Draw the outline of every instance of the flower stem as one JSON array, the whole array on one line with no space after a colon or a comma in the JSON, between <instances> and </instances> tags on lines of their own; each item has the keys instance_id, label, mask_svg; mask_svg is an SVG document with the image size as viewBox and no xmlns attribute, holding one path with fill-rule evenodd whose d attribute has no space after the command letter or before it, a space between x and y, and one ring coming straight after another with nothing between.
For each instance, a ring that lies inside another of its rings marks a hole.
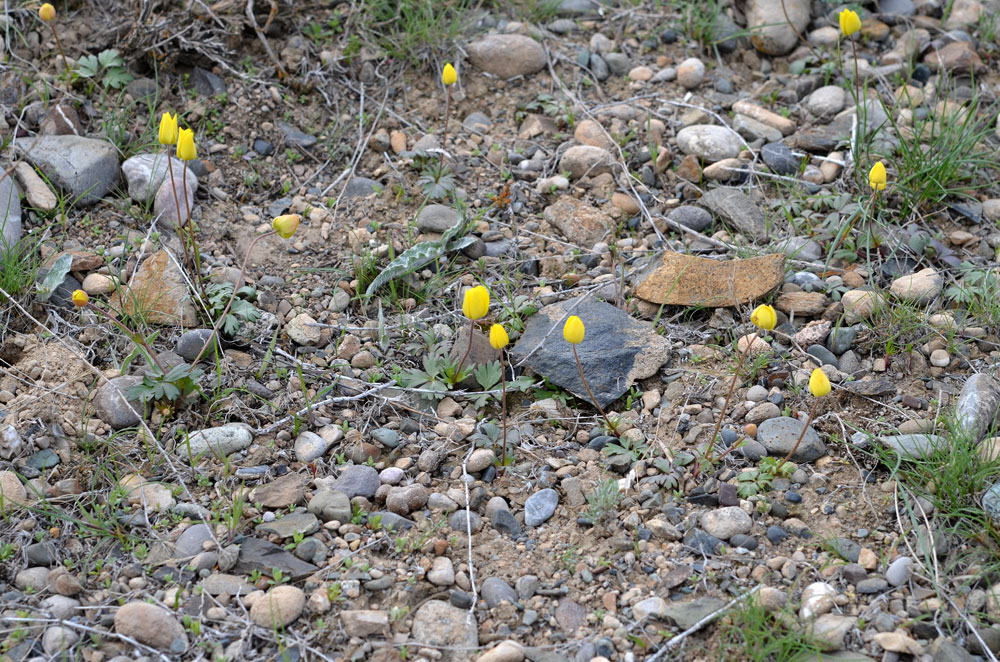
<instances>
[{"instance_id":1,"label":"flower stem","mask_svg":"<svg viewBox=\"0 0 1000 662\"><path fill-rule=\"evenodd\" d=\"M234 284L233 291L225 308L214 324L211 333L209 337L196 357L190 364L195 366L213 342L217 334L218 330L229 311L233 302L236 297L236 292L242 282L246 267L255 244L262 239L277 234L277 231L269 231L254 238L248 248L238 276Z\"/></svg>"},{"instance_id":2,"label":"flower stem","mask_svg":"<svg viewBox=\"0 0 1000 662\"><path fill-rule=\"evenodd\" d=\"M450 90L450 86L446 86L446 113L443 133L442 142L442 149L446 149L446 145L450 115L451 95Z\"/></svg>"},{"instance_id":3,"label":"flower stem","mask_svg":"<svg viewBox=\"0 0 1000 662\"><path fill-rule=\"evenodd\" d=\"M709 462L714 462L714 456L715 440L719 432L731 398L745 360L750 348L757 337L756 332L750 339L744 349L739 355L738 364L732 380L721 412L709 441L708 454L706 458ZM695 477L697 477L700 468L696 465L695 472Z\"/></svg>"},{"instance_id":4,"label":"flower stem","mask_svg":"<svg viewBox=\"0 0 1000 662\"><path fill-rule=\"evenodd\" d=\"M576 344L571 345L581 378L587 393L592 402L604 419L610 431L617 436L617 425L612 423L603 409L598 403L591 390L586 380L582 366L576 348Z\"/></svg>"},{"instance_id":5,"label":"flower stem","mask_svg":"<svg viewBox=\"0 0 1000 662\"><path fill-rule=\"evenodd\" d=\"M501 380L502 390L502 396L501 400L502 410L502 418L503 438L502 455L498 474L502 476L506 469L507 447L507 420L506 397L506 382L504 365L503 348L499 349L500 357Z\"/></svg>"},{"instance_id":6,"label":"flower stem","mask_svg":"<svg viewBox=\"0 0 1000 662\"><path fill-rule=\"evenodd\" d=\"M777 475L782 466L792 457L797 450L804 436L806 431L811 423L814 416L817 405L820 398L815 398L809 412L807 420L795 444L789 452L781 461L774 470L775 475Z\"/></svg>"},{"instance_id":7,"label":"flower stem","mask_svg":"<svg viewBox=\"0 0 1000 662\"><path fill-rule=\"evenodd\" d=\"M54 26L50 24L50 28L56 41L58 49L62 58L64 65L64 72L68 77L69 73L69 68L67 59L56 30Z\"/></svg>"},{"instance_id":8,"label":"flower stem","mask_svg":"<svg viewBox=\"0 0 1000 662\"><path fill-rule=\"evenodd\" d=\"M187 217L187 228L188 238L191 243L194 263L193 270L200 295L203 301L207 306L207 298L200 270L200 254L196 238L195 238L189 197L186 183L187 161L184 161L182 175L182 185L186 207ZM234 297L235 292L238 287L238 283L234 285Z\"/></svg>"},{"instance_id":9,"label":"flower stem","mask_svg":"<svg viewBox=\"0 0 1000 662\"><path fill-rule=\"evenodd\" d=\"M171 182L171 186L175 203L175 212L179 225L181 209L179 205L179 198L176 189L176 180L175 180L172 168L172 159L169 148L165 146L166 157L168 164L168 171ZM191 267L187 244L187 242L184 242L185 254L185 265L188 270L191 271Z\"/></svg>"}]
</instances>

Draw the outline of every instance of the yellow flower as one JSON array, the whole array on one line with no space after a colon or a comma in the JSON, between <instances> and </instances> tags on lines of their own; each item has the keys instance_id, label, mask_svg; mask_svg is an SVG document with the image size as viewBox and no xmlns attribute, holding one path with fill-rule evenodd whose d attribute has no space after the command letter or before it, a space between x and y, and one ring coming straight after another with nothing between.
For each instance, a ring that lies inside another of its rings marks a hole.
<instances>
[{"instance_id":1,"label":"yellow flower","mask_svg":"<svg viewBox=\"0 0 1000 662\"><path fill-rule=\"evenodd\" d=\"M751 322L756 326L764 330L773 330L777 321L775 310L770 305L760 305L751 313Z\"/></svg>"},{"instance_id":2,"label":"yellow flower","mask_svg":"<svg viewBox=\"0 0 1000 662\"><path fill-rule=\"evenodd\" d=\"M585 328L581 319L577 316L573 315L568 318L564 326L563 334L566 341L572 344L578 344L583 341L585 334Z\"/></svg>"},{"instance_id":3,"label":"yellow flower","mask_svg":"<svg viewBox=\"0 0 1000 662\"><path fill-rule=\"evenodd\" d=\"M173 145L177 143L178 133L177 115L175 113L172 117L169 113L163 113L160 121L158 140L161 145Z\"/></svg>"},{"instance_id":4,"label":"yellow flower","mask_svg":"<svg viewBox=\"0 0 1000 662\"><path fill-rule=\"evenodd\" d=\"M818 398L830 393L831 389L831 384L828 378L822 369L817 368L812 373L809 382L809 387L812 394Z\"/></svg>"},{"instance_id":5,"label":"yellow flower","mask_svg":"<svg viewBox=\"0 0 1000 662\"><path fill-rule=\"evenodd\" d=\"M489 340L492 347L497 350L501 349L509 343L509 337L503 326L499 324L493 324L490 329Z\"/></svg>"},{"instance_id":6,"label":"yellow flower","mask_svg":"<svg viewBox=\"0 0 1000 662\"><path fill-rule=\"evenodd\" d=\"M89 301L89 297L85 291L78 289L72 293L71 298L73 304L77 307L83 307L87 305Z\"/></svg>"},{"instance_id":7,"label":"yellow flower","mask_svg":"<svg viewBox=\"0 0 1000 662\"><path fill-rule=\"evenodd\" d=\"M881 161L877 161L872 167L869 173L869 181L870 185L874 190L879 191L885 190L887 183L887 173L884 165Z\"/></svg>"},{"instance_id":8,"label":"yellow flower","mask_svg":"<svg viewBox=\"0 0 1000 662\"><path fill-rule=\"evenodd\" d=\"M449 86L455 84L458 79L456 70L450 63L446 63L443 69L442 76L442 81L444 85Z\"/></svg>"},{"instance_id":9,"label":"yellow flower","mask_svg":"<svg viewBox=\"0 0 1000 662\"><path fill-rule=\"evenodd\" d=\"M845 9L839 13L839 22L841 30L845 36L850 36L857 32L861 27L861 22L857 13L849 9Z\"/></svg>"},{"instance_id":10,"label":"yellow flower","mask_svg":"<svg viewBox=\"0 0 1000 662\"><path fill-rule=\"evenodd\" d=\"M44 3L39 9L38 15L41 20L47 22L54 20L56 16L56 11L53 5L49 3Z\"/></svg>"},{"instance_id":11,"label":"yellow flower","mask_svg":"<svg viewBox=\"0 0 1000 662\"><path fill-rule=\"evenodd\" d=\"M185 161L190 161L197 158L197 152L192 129L180 129L178 134L177 143L177 157Z\"/></svg>"},{"instance_id":12,"label":"yellow flower","mask_svg":"<svg viewBox=\"0 0 1000 662\"><path fill-rule=\"evenodd\" d=\"M290 238L295 232L301 219L300 215L296 214L289 214L279 216L273 219L272 223L272 227L278 234L281 238L286 239Z\"/></svg>"},{"instance_id":13,"label":"yellow flower","mask_svg":"<svg viewBox=\"0 0 1000 662\"><path fill-rule=\"evenodd\" d=\"M486 316L488 312L490 300L490 296L488 290L482 285L477 286L466 290L463 301L462 308L463 315L470 320L477 320Z\"/></svg>"}]
</instances>

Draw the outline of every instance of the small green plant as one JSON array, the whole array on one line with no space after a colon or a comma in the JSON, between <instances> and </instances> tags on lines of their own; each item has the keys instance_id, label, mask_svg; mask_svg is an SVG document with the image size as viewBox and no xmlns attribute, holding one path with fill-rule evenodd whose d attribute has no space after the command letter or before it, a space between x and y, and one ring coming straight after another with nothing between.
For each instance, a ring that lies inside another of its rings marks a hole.
<instances>
[{"instance_id":1,"label":"small green plant","mask_svg":"<svg viewBox=\"0 0 1000 662\"><path fill-rule=\"evenodd\" d=\"M785 463L780 458L766 457L760 460L757 467L745 469L737 476L738 486L738 494L745 498L765 493L769 490L772 482L779 477L789 477L794 471L793 465Z\"/></svg>"},{"instance_id":2,"label":"small green plant","mask_svg":"<svg viewBox=\"0 0 1000 662\"><path fill-rule=\"evenodd\" d=\"M456 181L450 169L438 159L425 159L420 168L420 175L417 182L429 199L436 200L446 198L456 189Z\"/></svg>"},{"instance_id":3,"label":"small green plant","mask_svg":"<svg viewBox=\"0 0 1000 662\"><path fill-rule=\"evenodd\" d=\"M122 89L132 81L133 77L128 71L124 59L117 49L107 49L96 55L84 56L78 60L77 74L82 78L95 79L101 76L101 85L115 89Z\"/></svg>"},{"instance_id":4,"label":"small green plant","mask_svg":"<svg viewBox=\"0 0 1000 662\"><path fill-rule=\"evenodd\" d=\"M210 283L206 289L209 311L213 318L217 319L225 309L228 302L232 299L232 304L224 318L219 329L222 333L230 337L235 335L241 327L260 318L261 313L253 304L257 296L256 290L249 286L240 287L234 294L232 282Z\"/></svg>"},{"instance_id":5,"label":"small green plant","mask_svg":"<svg viewBox=\"0 0 1000 662\"><path fill-rule=\"evenodd\" d=\"M820 659L824 646L810 635L808 630L790 629L786 625L791 619L783 618L784 614L768 612L753 595L724 616L720 622L722 660L729 662L770 662L797 659Z\"/></svg>"},{"instance_id":6,"label":"small green plant","mask_svg":"<svg viewBox=\"0 0 1000 662\"><path fill-rule=\"evenodd\" d=\"M621 496L617 480L609 479L600 483L593 492L587 495L588 508L583 513L584 518L595 524L599 523L613 516L617 509Z\"/></svg>"}]
</instances>

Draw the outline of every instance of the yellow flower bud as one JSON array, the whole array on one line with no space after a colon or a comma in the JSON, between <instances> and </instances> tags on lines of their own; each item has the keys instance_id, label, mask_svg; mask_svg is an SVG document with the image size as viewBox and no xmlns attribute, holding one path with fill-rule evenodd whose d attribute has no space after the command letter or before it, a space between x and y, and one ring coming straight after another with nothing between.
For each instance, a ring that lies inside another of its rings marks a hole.
<instances>
[{"instance_id":1,"label":"yellow flower bud","mask_svg":"<svg viewBox=\"0 0 1000 662\"><path fill-rule=\"evenodd\" d=\"M177 157L182 160L186 161L190 161L197 158L197 151L194 139L193 129L180 129L178 133L177 144Z\"/></svg>"},{"instance_id":2,"label":"yellow flower bud","mask_svg":"<svg viewBox=\"0 0 1000 662\"><path fill-rule=\"evenodd\" d=\"M565 340L572 344L578 344L583 341L585 334L585 328L581 319L577 316L573 315L568 318L564 326L563 335Z\"/></svg>"},{"instance_id":3,"label":"yellow flower bud","mask_svg":"<svg viewBox=\"0 0 1000 662\"><path fill-rule=\"evenodd\" d=\"M463 315L470 320L477 320L486 316L488 312L490 300L490 296L488 290L482 285L477 286L466 290L463 301L462 308Z\"/></svg>"},{"instance_id":4,"label":"yellow flower bud","mask_svg":"<svg viewBox=\"0 0 1000 662\"><path fill-rule=\"evenodd\" d=\"M77 289L72 293L71 298L73 305L77 307L83 307L87 305L89 301L89 298L86 292L80 289Z\"/></svg>"},{"instance_id":5,"label":"yellow flower bud","mask_svg":"<svg viewBox=\"0 0 1000 662\"><path fill-rule=\"evenodd\" d=\"M56 11L53 5L49 3L44 3L39 9L38 15L41 20L47 22L54 20L56 16Z\"/></svg>"},{"instance_id":6,"label":"yellow flower bud","mask_svg":"<svg viewBox=\"0 0 1000 662\"><path fill-rule=\"evenodd\" d=\"M281 238L286 239L290 238L295 232L301 219L300 215L296 214L289 214L279 216L273 219L272 223L272 227L278 234Z\"/></svg>"},{"instance_id":7,"label":"yellow flower bud","mask_svg":"<svg viewBox=\"0 0 1000 662\"><path fill-rule=\"evenodd\" d=\"M168 113L163 113L159 127L158 141L162 145L173 145L177 143L178 135L178 126L176 113L172 116Z\"/></svg>"},{"instance_id":8,"label":"yellow flower bud","mask_svg":"<svg viewBox=\"0 0 1000 662\"><path fill-rule=\"evenodd\" d=\"M777 321L776 313L772 306L766 305L760 305L751 313L751 322L756 326L764 330L773 330Z\"/></svg>"},{"instance_id":9,"label":"yellow flower bud","mask_svg":"<svg viewBox=\"0 0 1000 662\"><path fill-rule=\"evenodd\" d=\"M839 13L839 22L841 30L845 36L849 36L859 31L861 27L861 22L857 13L849 9L845 9Z\"/></svg>"},{"instance_id":10,"label":"yellow flower bud","mask_svg":"<svg viewBox=\"0 0 1000 662\"><path fill-rule=\"evenodd\" d=\"M880 191L885 190L887 183L887 173L884 165L881 161L877 161L872 167L869 173L869 182L873 190Z\"/></svg>"},{"instance_id":11,"label":"yellow flower bud","mask_svg":"<svg viewBox=\"0 0 1000 662\"><path fill-rule=\"evenodd\" d=\"M831 389L831 384L828 378L822 369L817 368L812 373L810 377L809 384L810 391L814 396L818 398L830 393Z\"/></svg>"},{"instance_id":12,"label":"yellow flower bud","mask_svg":"<svg viewBox=\"0 0 1000 662\"><path fill-rule=\"evenodd\" d=\"M490 329L489 340L492 347L497 350L501 349L509 343L509 337L503 326L499 324L493 324Z\"/></svg>"},{"instance_id":13,"label":"yellow flower bud","mask_svg":"<svg viewBox=\"0 0 1000 662\"><path fill-rule=\"evenodd\" d=\"M442 76L442 81L444 85L449 86L455 84L458 79L456 70L450 63L446 63L443 69Z\"/></svg>"}]
</instances>

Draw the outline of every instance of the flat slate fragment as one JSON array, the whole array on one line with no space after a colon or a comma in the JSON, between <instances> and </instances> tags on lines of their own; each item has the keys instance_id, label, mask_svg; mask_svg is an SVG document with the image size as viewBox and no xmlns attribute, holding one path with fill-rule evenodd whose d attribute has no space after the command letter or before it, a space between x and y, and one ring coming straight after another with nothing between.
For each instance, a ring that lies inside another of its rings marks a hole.
<instances>
[{"instance_id":1,"label":"flat slate fragment","mask_svg":"<svg viewBox=\"0 0 1000 662\"><path fill-rule=\"evenodd\" d=\"M755 258L727 260L722 261L667 251L636 289L636 294L644 300L658 304L717 307L745 304L761 298L783 283L785 255L775 254Z\"/></svg>"},{"instance_id":2,"label":"flat slate fragment","mask_svg":"<svg viewBox=\"0 0 1000 662\"><path fill-rule=\"evenodd\" d=\"M719 187L706 192L699 201L701 205L723 220L729 226L755 240L766 240L768 235L766 220L764 213L748 196L738 189Z\"/></svg>"},{"instance_id":3,"label":"flat slate fragment","mask_svg":"<svg viewBox=\"0 0 1000 662\"><path fill-rule=\"evenodd\" d=\"M562 328L569 315L579 315L586 328L585 338L576 348L589 385L599 406L605 407L624 395L635 381L653 376L668 359L671 345L668 340L657 334L649 323L637 321L616 307L588 296L581 301L574 299L545 306L528 320L524 332L512 350L513 361L527 360L525 366L586 401L591 402L580 376L571 345L562 337Z\"/></svg>"},{"instance_id":4,"label":"flat slate fragment","mask_svg":"<svg viewBox=\"0 0 1000 662\"><path fill-rule=\"evenodd\" d=\"M255 570L270 576L275 568L279 569L294 581L305 577L317 572L319 567L301 560L279 546L258 538L248 537L239 541L240 549L239 559L232 572L238 575L250 574Z\"/></svg>"}]
</instances>

